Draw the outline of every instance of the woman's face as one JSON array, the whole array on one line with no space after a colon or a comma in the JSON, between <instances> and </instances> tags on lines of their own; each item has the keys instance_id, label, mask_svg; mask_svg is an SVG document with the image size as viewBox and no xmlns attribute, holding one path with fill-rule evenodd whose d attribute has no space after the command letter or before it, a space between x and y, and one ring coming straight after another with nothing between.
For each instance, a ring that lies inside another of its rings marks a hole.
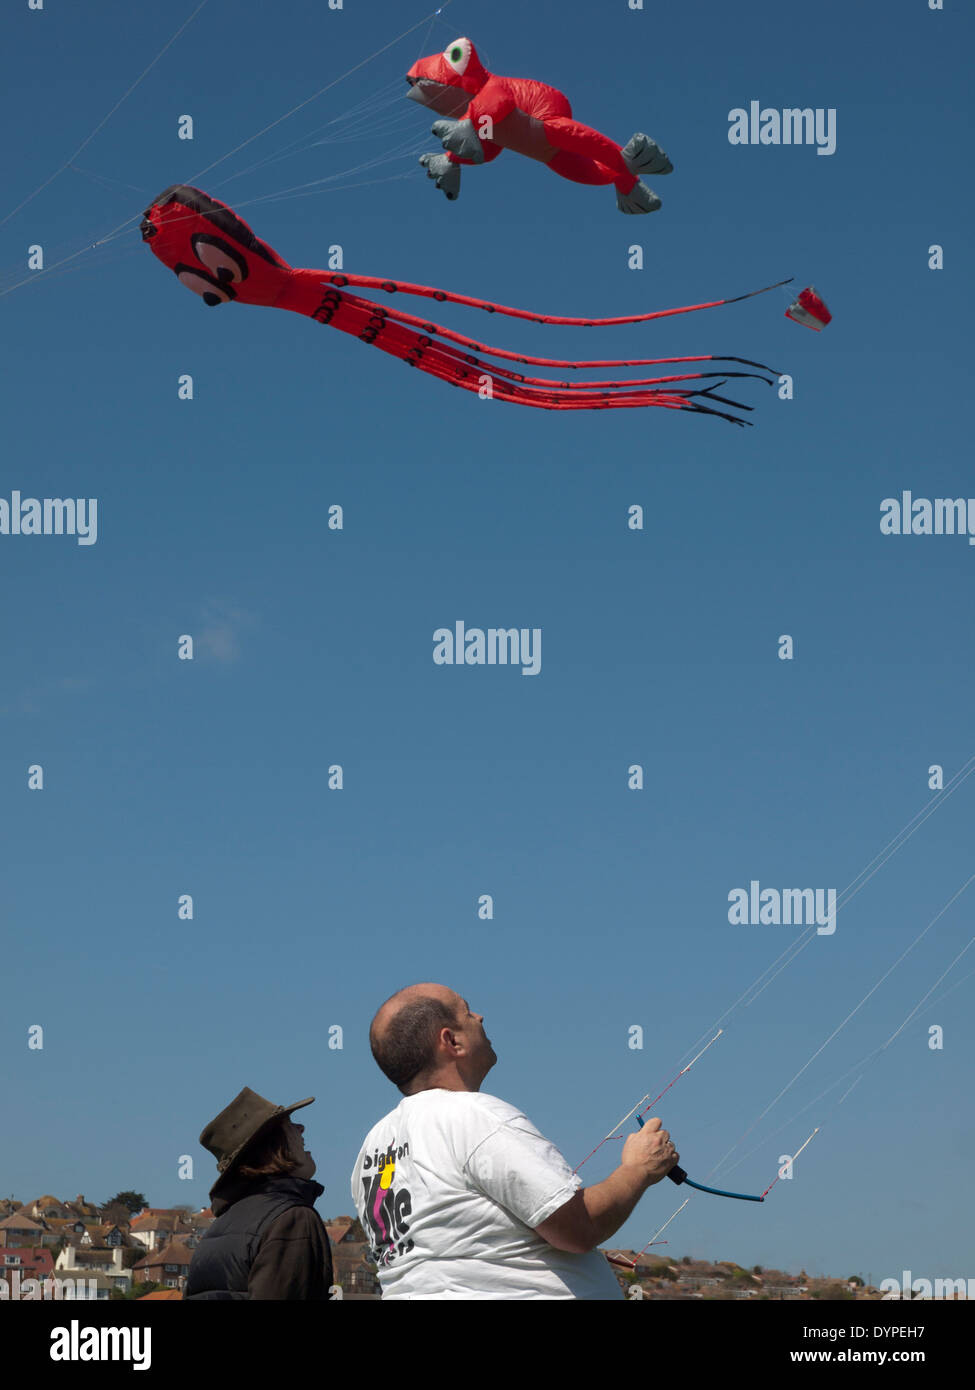
<instances>
[{"instance_id":1,"label":"woman's face","mask_svg":"<svg viewBox=\"0 0 975 1390\"><path fill-rule=\"evenodd\" d=\"M283 1130L288 1146L289 1153L294 1161L293 1176L310 1180L315 1174L317 1165L310 1152L306 1150L303 1137L304 1128L303 1124L296 1124L290 1118L284 1121Z\"/></svg>"}]
</instances>

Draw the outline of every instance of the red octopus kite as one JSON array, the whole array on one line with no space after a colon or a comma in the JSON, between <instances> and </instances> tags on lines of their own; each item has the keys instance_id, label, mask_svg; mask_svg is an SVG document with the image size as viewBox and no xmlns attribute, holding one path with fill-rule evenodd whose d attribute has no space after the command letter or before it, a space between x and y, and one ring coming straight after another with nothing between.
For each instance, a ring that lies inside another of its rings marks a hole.
<instances>
[{"instance_id":1,"label":"red octopus kite","mask_svg":"<svg viewBox=\"0 0 975 1390\"><path fill-rule=\"evenodd\" d=\"M661 207L661 201L639 176L671 173L672 162L653 140L639 132L622 149L606 136L574 120L570 103L563 93L538 81L492 75L482 64L471 40L461 36L440 53L418 60L408 72L409 97L446 118L433 123L432 133L441 139L446 155L422 155L420 162L449 200L458 198L462 165L489 163L507 148L541 162L566 179L586 185L615 185L618 210L628 214L650 213Z\"/></svg>"},{"instance_id":2,"label":"red octopus kite","mask_svg":"<svg viewBox=\"0 0 975 1390\"><path fill-rule=\"evenodd\" d=\"M570 361L529 356L485 345L419 317L348 292L347 286L402 293L469 306L538 323L595 326L642 322L735 302L765 290L729 299L661 311L604 319L569 318L534 313L411 283L290 266L228 206L187 185L171 185L146 210L139 230L155 256L178 276L180 282L212 306L233 301L294 311L342 330L445 382L496 399L544 409L596 409L656 406L716 415L740 425L749 422L715 408L714 402L749 411L750 407L714 394L728 377L755 377L771 385L768 368L743 358L711 355L648 359ZM563 381L529 376L481 359L479 353L526 365L571 369L628 367L676 363L736 362L758 371L693 372L632 380ZM708 388L680 384L722 377Z\"/></svg>"}]
</instances>

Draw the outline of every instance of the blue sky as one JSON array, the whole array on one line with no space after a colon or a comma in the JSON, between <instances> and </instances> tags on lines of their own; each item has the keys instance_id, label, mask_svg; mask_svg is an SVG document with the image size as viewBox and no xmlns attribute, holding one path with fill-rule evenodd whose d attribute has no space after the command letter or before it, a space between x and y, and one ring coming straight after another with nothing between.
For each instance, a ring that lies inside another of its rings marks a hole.
<instances>
[{"instance_id":1,"label":"blue sky","mask_svg":"<svg viewBox=\"0 0 975 1390\"><path fill-rule=\"evenodd\" d=\"M348 1176L363 1134L398 1098L371 1061L365 1033L376 1006L398 986L429 977L455 986L483 1013L501 1061L484 1087L521 1106L575 1163L642 1094L661 1090L716 1020L797 936L795 927L728 924L728 892L748 885L846 887L924 806L934 810L813 943L746 1008L660 1107L690 1176L702 1180L972 873L974 780L936 803L927 768L957 776L973 755L971 631L974 550L960 537L882 537L881 499L971 495L967 357L972 197L966 178L972 16L910 0L801 7L708 0L632 13L623 2L450 3L443 16L388 0L319 3L210 0L74 161L0 228L5 440L2 495L98 497L98 544L1 535L3 900L4 1196L142 1189L154 1204L203 1203L214 1172L196 1136L244 1084L284 1103L316 1094L306 1125L330 1215L349 1210ZM887 1039L971 938L973 888L957 900L718 1171L733 1189L761 1191L817 1123L822 1132L762 1208L696 1197L669 1229L670 1251L823 1272L967 1277L971 1239L957 1206L973 1177L971 952L840 1106L818 1094ZM476 400L299 317L235 306L213 313L179 287L139 241L138 216L155 193L214 164L199 186L232 205L293 265L320 266L337 243L350 270L435 284L547 312L609 316L738 294L789 275L818 287L836 317L821 336L786 321L783 291L675 321L595 331L516 323L441 306L440 321L508 347L555 356L737 353L793 375L795 399L746 382L754 429L662 410L553 414ZM410 63L466 32L490 68L560 86L581 118L620 141L644 128L674 159L657 215L622 219L609 190L580 188L513 154L465 174L460 200L448 205L415 163L437 144L401 80ZM193 3L28 9L24 0L0 19L5 166L1 219L66 162L193 11ZM455 623L542 628L542 672L434 666L432 632ZM836 108L837 149L730 145L727 113L750 104ZM669 1183L650 1191L617 1239L640 1247L683 1200ZM13 290L36 243L49 267L123 225L123 234ZM368 58L358 71L226 160L223 155ZM610 1144L582 1171L592 1181L610 1171ZM181 633L197 638L193 663L175 659ZM196 1156L195 1180L177 1180L179 1155ZM630 764L644 765L644 791L626 789ZM177 400L179 374L194 375L194 400ZM194 920L177 920L179 894L193 894ZM645 507L644 531L626 529L631 504ZM781 633L795 637L795 660L777 659ZM331 764L343 765L345 790L327 790ZM46 786L28 791L27 767L40 763ZM927 269L931 244L944 245L944 270ZM176 138L182 114L194 116L194 141ZM644 271L627 269L631 244L644 247ZM344 531L326 527L332 503L344 507Z\"/></svg>"}]
</instances>

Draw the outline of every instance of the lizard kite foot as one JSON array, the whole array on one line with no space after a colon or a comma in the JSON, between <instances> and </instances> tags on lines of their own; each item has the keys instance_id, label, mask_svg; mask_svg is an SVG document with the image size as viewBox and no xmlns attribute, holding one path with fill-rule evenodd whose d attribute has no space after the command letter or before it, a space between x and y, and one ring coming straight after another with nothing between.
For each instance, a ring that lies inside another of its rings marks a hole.
<instances>
[{"instance_id":1,"label":"lizard kite foot","mask_svg":"<svg viewBox=\"0 0 975 1390\"><path fill-rule=\"evenodd\" d=\"M621 151L622 158L630 172L637 176L666 174L672 172L673 166L665 152L649 137L642 133L635 133Z\"/></svg>"},{"instance_id":2,"label":"lizard kite foot","mask_svg":"<svg viewBox=\"0 0 975 1390\"><path fill-rule=\"evenodd\" d=\"M483 147L471 120L445 120L433 122L431 129L432 134L441 140L444 149L459 158L475 163L484 163Z\"/></svg>"},{"instance_id":3,"label":"lizard kite foot","mask_svg":"<svg viewBox=\"0 0 975 1390\"><path fill-rule=\"evenodd\" d=\"M446 154L423 154L418 162L426 168L428 177L434 179L437 187L443 192L448 200L455 200L459 197L461 177L461 166L452 162Z\"/></svg>"},{"instance_id":4,"label":"lizard kite foot","mask_svg":"<svg viewBox=\"0 0 975 1390\"><path fill-rule=\"evenodd\" d=\"M661 199L646 185L642 181L638 181L628 194L624 194L617 189L617 206L620 211L626 214L642 214L657 211L661 206Z\"/></svg>"}]
</instances>

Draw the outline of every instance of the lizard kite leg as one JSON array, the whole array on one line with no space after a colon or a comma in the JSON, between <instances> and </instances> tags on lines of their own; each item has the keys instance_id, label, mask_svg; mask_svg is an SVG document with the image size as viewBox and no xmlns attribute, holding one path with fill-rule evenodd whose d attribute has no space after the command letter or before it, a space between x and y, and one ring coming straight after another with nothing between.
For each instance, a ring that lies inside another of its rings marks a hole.
<instances>
[{"instance_id":1,"label":"lizard kite leg","mask_svg":"<svg viewBox=\"0 0 975 1390\"><path fill-rule=\"evenodd\" d=\"M557 116L544 121L545 137L558 152L549 160L549 167L562 176L576 182L597 185L613 183L616 187L618 208L625 213L646 213L659 209L662 200L638 177L641 172L667 173L672 171L672 163L655 142L641 133L635 134L623 150L606 136L566 116Z\"/></svg>"},{"instance_id":2,"label":"lizard kite leg","mask_svg":"<svg viewBox=\"0 0 975 1390\"><path fill-rule=\"evenodd\" d=\"M637 176L626 167L619 146L607 137L567 116L558 116L543 121L546 138L558 150L584 157L587 162L605 170L609 178L600 178L598 182L613 182L621 194L629 194L638 181ZM597 183L596 178L575 179L580 182ZM556 161L552 160L551 167L556 168ZM565 177L573 178L572 174L566 172Z\"/></svg>"}]
</instances>

